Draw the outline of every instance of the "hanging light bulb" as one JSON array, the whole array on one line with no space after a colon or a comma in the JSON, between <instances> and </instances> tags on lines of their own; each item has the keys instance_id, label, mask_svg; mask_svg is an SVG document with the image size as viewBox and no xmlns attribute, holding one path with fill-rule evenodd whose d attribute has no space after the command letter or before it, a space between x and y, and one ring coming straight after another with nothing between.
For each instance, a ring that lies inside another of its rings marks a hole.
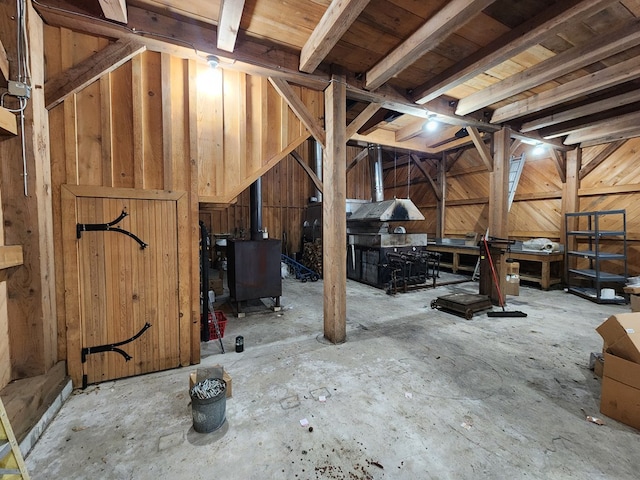
<instances>
[{"instance_id":1,"label":"hanging light bulb","mask_svg":"<svg viewBox=\"0 0 640 480\"><path fill-rule=\"evenodd\" d=\"M433 132L438 129L439 125L439 123L436 118L436 114L429 114L427 118L427 122L425 123L424 128L427 132Z\"/></svg>"},{"instance_id":2,"label":"hanging light bulb","mask_svg":"<svg viewBox=\"0 0 640 480\"><path fill-rule=\"evenodd\" d=\"M209 65L211 69L213 69L217 68L220 62L218 57L214 55L208 55L206 58L207 62Z\"/></svg>"}]
</instances>

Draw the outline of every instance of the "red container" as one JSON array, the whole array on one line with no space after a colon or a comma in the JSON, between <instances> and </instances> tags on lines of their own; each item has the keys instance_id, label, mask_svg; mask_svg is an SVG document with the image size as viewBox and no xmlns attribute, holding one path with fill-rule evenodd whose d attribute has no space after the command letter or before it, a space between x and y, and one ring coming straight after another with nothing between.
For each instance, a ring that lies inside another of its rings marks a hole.
<instances>
[{"instance_id":1,"label":"red container","mask_svg":"<svg viewBox=\"0 0 640 480\"><path fill-rule=\"evenodd\" d=\"M215 327L213 320L212 312L209 312L208 324L209 326L209 340L216 340L220 338L224 338L224 334L227 321L225 314L221 311L215 311L216 319L217 319L220 333L220 337L216 334Z\"/></svg>"}]
</instances>

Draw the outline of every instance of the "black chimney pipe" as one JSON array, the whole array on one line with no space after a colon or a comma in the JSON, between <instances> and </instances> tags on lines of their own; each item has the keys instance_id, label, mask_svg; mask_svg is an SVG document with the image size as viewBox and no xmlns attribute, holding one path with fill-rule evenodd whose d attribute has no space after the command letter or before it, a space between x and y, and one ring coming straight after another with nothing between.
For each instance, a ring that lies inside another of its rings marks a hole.
<instances>
[{"instance_id":1,"label":"black chimney pipe","mask_svg":"<svg viewBox=\"0 0 640 480\"><path fill-rule=\"evenodd\" d=\"M251 184L250 189L250 210L251 232L251 240L259 240L263 238L262 227L262 187L261 176L256 181Z\"/></svg>"}]
</instances>

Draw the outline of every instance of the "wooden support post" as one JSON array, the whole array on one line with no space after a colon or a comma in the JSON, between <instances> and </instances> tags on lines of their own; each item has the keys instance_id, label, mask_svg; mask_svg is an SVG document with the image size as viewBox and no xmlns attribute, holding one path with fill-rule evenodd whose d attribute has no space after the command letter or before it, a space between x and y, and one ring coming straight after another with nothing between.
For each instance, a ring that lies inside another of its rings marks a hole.
<instances>
[{"instance_id":1,"label":"wooden support post","mask_svg":"<svg viewBox=\"0 0 640 480\"><path fill-rule=\"evenodd\" d=\"M325 113L326 145L323 157L323 267L324 289L324 337L334 344L345 342L346 338L346 168L346 82L344 77L334 75L330 84L325 91Z\"/></svg>"},{"instance_id":2,"label":"wooden support post","mask_svg":"<svg viewBox=\"0 0 640 480\"><path fill-rule=\"evenodd\" d=\"M437 204L438 206L437 213L436 238L443 238L445 235L446 205L446 175L447 169L446 152L442 152L442 158L438 165L438 180L440 191Z\"/></svg>"},{"instance_id":3,"label":"wooden support post","mask_svg":"<svg viewBox=\"0 0 640 480\"><path fill-rule=\"evenodd\" d=\"M490 236L502 238L507 238L509 233L508 224L508 213L510 154L511 141L509 128L505 127L494 134L493 170L489 174L490 180L489 213L488 225ZM505 293L506 287L506 267L504 254L493 258L502 299L506 303Z\"/></svg>"},{"instance_id":4,"label":"wooden support post","mask_svg":"<svg viewBox=\"0 0 640 480\"><path fill-rule=\"evenodd\" d=\"M508 238L508 216L509 170L510 132L510 128L504 128L494 134L493 171L489 174L490 180L489 211L489 220L488 224L490 236L504 238Z\"/></svg>"},{"instance_id":5,"label":"wooden support post","mask_svg":"<svg viewBox=\"0 0 640 480\"><path fill-rule=\"evenodd\" d=\"M0 144L0 159L4 244L23 246L24 267L18 267L6 281L7 299L0 311L0 328L6 329L8 324L12 379L34 376L45 373L57 359L57 330L55 300L55 281L53 247L53 232L48 113L46 109L43 89L34 88L26 108L23 134L26 142L26 165L28 196L24 193L21 142L20 137L4 139ZM27 10L27 34L29 38L31 81L33 85L44 85L43 23L29 3ZM15 43L16 17L15 4L3 1L0 5L0 28L10 60L15 62L16 48Z\"/></svg>"},{"instance_id":6,"label":"wooden support post","mask_svg":"<svg viewBox=\"0 0 640 480\"><path fill-rule=\"evenodd\" d=\"M566 180L563 185L562 196L562 216L560 228L560 242L565 241L566 233L565 214L579 212L579 199L578 192L580 184L580 174L582 154L582 150L578 148L567 153L566 158ZM565 251L576 250L575 240L575 236L571 236L571 244L565 244ZM577 218L571 218L567 228L576 230L576 224ZM571 269L571 265L566 265L563 274L564 278L567 267ZM568 279L562 278L565 282Z\"/></svg>"}]
</instances>

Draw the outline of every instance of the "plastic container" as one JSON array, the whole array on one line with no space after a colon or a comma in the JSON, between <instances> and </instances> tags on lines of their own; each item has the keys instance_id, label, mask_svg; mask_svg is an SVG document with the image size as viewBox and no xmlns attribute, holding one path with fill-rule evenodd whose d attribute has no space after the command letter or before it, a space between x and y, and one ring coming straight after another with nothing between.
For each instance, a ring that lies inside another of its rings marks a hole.
<instances>
[{"instance_id":1,"label":"plastic container","mask_svg":"<svg viewBox=\"0 0 640 480\"><path fill-rule=\"evenodd\" d=\"M615 290L611 288L603 288L602 290L601 288L600 298L603 299L607 300L611 300L615 298Z\"/></svg>"}]
</instances>

